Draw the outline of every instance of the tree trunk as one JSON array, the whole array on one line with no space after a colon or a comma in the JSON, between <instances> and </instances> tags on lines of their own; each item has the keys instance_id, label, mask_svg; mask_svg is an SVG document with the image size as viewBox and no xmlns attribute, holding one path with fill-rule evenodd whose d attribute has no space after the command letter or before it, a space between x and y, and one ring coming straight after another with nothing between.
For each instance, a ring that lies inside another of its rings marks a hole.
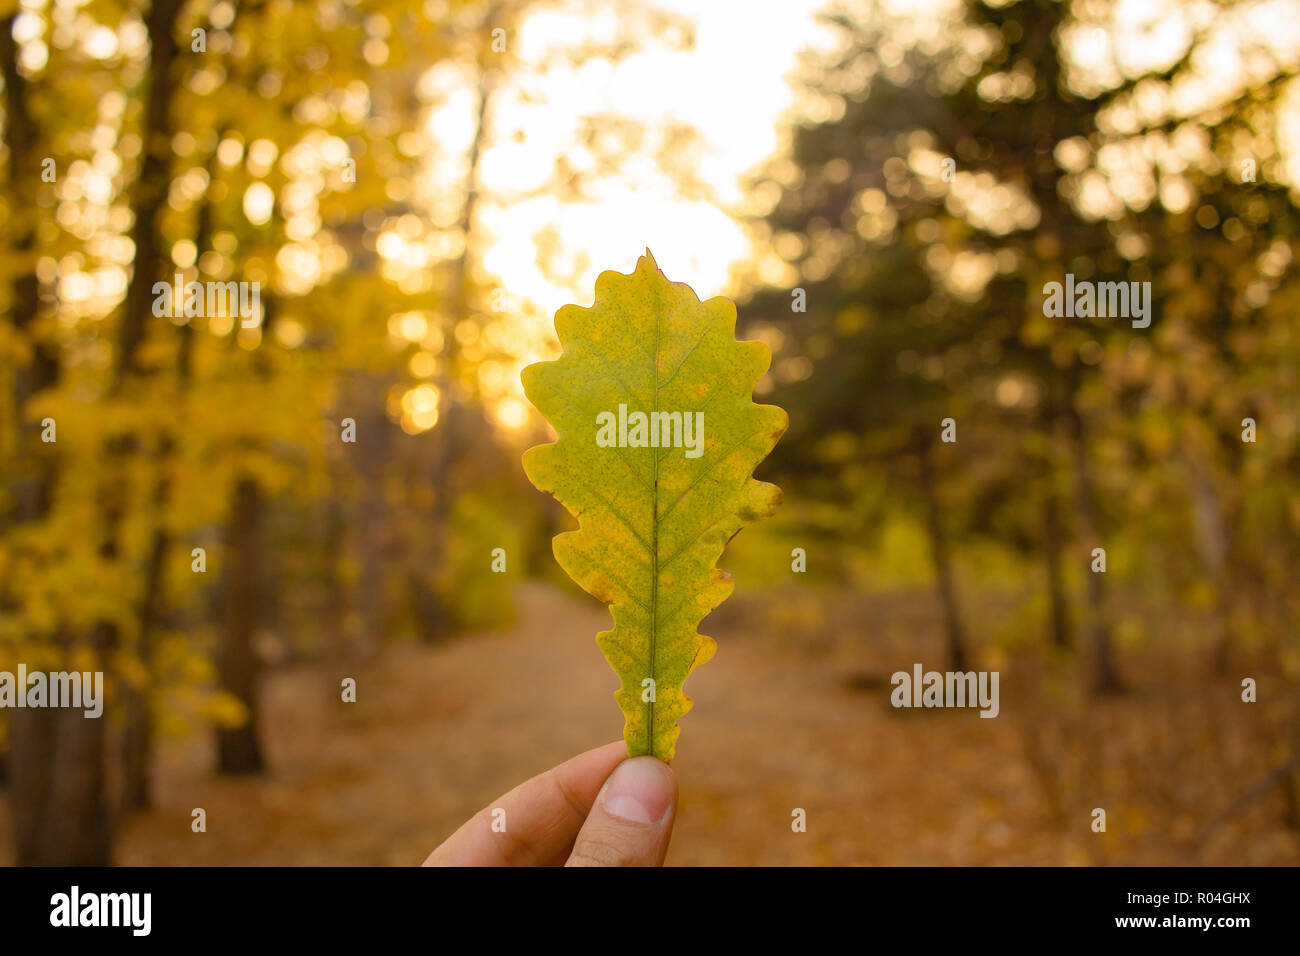
<instances>
[{"instance_id":1,"label":"tree trunk","mask_svg":"<svg viewBox=\"0 0 1300 956\"><path fill-rule=\"evenodd\" d=\"M175 37L175 28L182 0L154 0L146 17L150 47L149 84L146 96L142 131L143 157L131 202L135 216L131 237L135 250L134 267L123 306L117 358L114 368L113 391L119 390L126 375L134 370L146 329L146 317L152 314L153 288L162 258L160 254L161 233L159 220L170 189L171 145L173 126L170 110L173 93L173 67L179 52Z\"/></svg>"},{"instance_id":2,"label":"tree trunk","mask_svg":"<svg viewBox=\"0 0 1300 956\"><path fill-rule=\"evenodd\" d=\"M1103 573L1090 571L1086 576L1091 613L1089 631L1095 670L1094 686L1097 693L1114 693L1121 690L1122 686L1113 658L1106 588ZM1094 542L1100 542L1095 490L1087 454L1087 431L1082 415L1071 404L1069 414L1074 430L1074 475L1077 495L1086 538Z\"/></svg>"},{"instance_id":3,"label":"tree trunk","mask_svg":"<svg viewBox=\"0 0 1300 956\"><path fill-rule=\"evenodd\" d=\"M385 484L392 452L392 425L381 402L386 388L380 376L364 375L360 379L362 397L359 404L362 410L357 417L360 438L355 448L354 468L361 485L351 526L355 529L356 554L360 572L355 602L357 611L358 631L350 636L347 647L347 661L354 667L371 660L386 629L390 614L386 585L392 534Z\"/></svg>"},{"instance_id":4,"label":"tree trunk","mask_svg":"<svg viewBox=\"0 0 1300 956\"><path fill-rule=\"evenodd\" d=\"M1194 461L1189 464L1193 474L1189 483L1192 497L1192 520L1197 552L1214 589L1214 618L1217 631L1214 654L1214 668L1219 677L1227 676L1232 642L1231 585L1228 569L1229 539L1222 504L1214 483L1203 465Z\"/></svg>"},{"instance_id":5,"label":"tree trunk","mask_svg":"<svg viewBox=\"0 0 1300 956\"><path fill-rule=\"evenodd\" d=\"M259 773L264 767L258 731L258 664L254 639L260 603L259 585L261 580L259 539L263 506L261 490L254 479L246 477L239 480L226 529L223 563L223 587L222 592L224 635L219 656L220 687L242 701L247 709L248 719L241 727L218 730L218 770L223 774Z\"/></svg>"},{"instance_id":6,"label":"tree trunk","mask_svg":"<svg viewBox=\"0 0 1300 956\"><path fill-rule=\"evenodd\" d=\"M344 622L348 615L348 595L344 583L343 567L345 556L347 530L342 499L344 488L341 476L342 463L334 462L331 466L330 491L325 500L324 573L326 590L322 604L321 632L324 636L327 659L333 662L347 660L347 640Z\"/></svg>"},{"instance_id":7,"label":"tree trunk","mask_svg":"<svg viewBox=\"0 0 1300 956\"><path fill-rule=\"evenodd\" d=\"M232 499L223 548L223 586L221 591L223 634L218 661L221 688L241 701L246 708L247 720L238 728L217 730L218 772L232 774L260 773L264 769L259 730L259 666L254 639L264 606L261 542L265 508L261 487L250 475L242 475L237 482ZM253 357L253 368L258 380L265 381L271 374L263 352L279 314L279 299L268 291L262 298L262 343ZM238 322L231 331L232 342L238 334Z\"/></svg>"},{"instance_id":8,"label":"tree trunk","mask_svg":"<svg viewBox=\"0 0 1300 956\"><path fill-rule=\"evenodd\" d=\"M153 742L153 731L147 688L125 688L124 693L124 720L122 744L122 789L119 806L122 811L146 809L151 805L151 757ZM169 543L168 536L160 528L155 531L146 572L145 597L140 617L140 632L138 653L147 671L152 661L154 637L161 616L164 561Z\"/></svg>"},{"instance_id":9,"label":"tree trunk","mask_svg":"<svg viewBox=\"0 0 1300 956\"><path fill-rule=\"evenodd\" d=\"M52 504L56 473L52 447L40 441L41 424L27 421L23 413L28 402L35 394L56 384L60 373L57 347L35 336L28 341L32 348L31 360L17 365L13 372L13 409L17 424L19 453L13 473L6 476L13 499L12 513L0 516L0 529L44 518ZM6 142L9 150L10 192L14 206L11 246L15 263L34 262L38 217L29 196L38 185L38 130L28 108L28 84L16 65L17 47L12 35L15 15L0 19L0 66L5 82ZM14 274L11 291L11 319L16 335L26 337L40 310L39 282L32 268Z\"/></svg>"},{"instance_id":10,"label":"tree trunk","mask_svg":"<svg viewBox=\"0 0 1300 956\"><path fill-rule=\"evenodd\" d=\"M926 505L932 557L935 566L938 595L943 612L951 669L955 671L964 671L966 667L965 641L956 592L955 582L949 553L948 538L943 526L940 504L934 482L931 458L932 452L927 439L921 439L918 451L922 492Z\"/></svg>"},{"instance_id":11,"label":"tree trunk","mask_svg":"<svg viewBox=\"0 0 1300 956\"><path fill-rule=\"evenodd\" d=\"M73 708L24 708L11 711L11 804L17 848L16 863L21 866L107 866L111 861L111 830L104 786L105 720L85 717L82 710Z\"/></svg>"},{"instance_id":12,"label":"tree trunk","mask_svg":"<svg viewBox=\"0 0 1300 956\"><path fill-rule=\"evenodd\" d=\"M1072 642L1071 625L1061 557L1063 539L1059 497L1054 488L1049 490L1044 500L1044 545L1050 602L1052 643L1061 650L1069 650Z\"/></svg>"},{"instance_id":13,"label":"tree trunk","mask_svg":"<svg viewBox=\"0 0 1300 956\"><path fill-rule=\"evenodd\" d=\"M157 630L161 625L165 610L163 595L166 584L166 565L172 542L164 527L165 513L172 493L168 474L169 460L176 446L174 434L168 432L161 438L156 459L157 475L153 492L154 528L145 576L145 588L140 611L139 654L147 672L151 667ZM127 811L150 808L151 804L151 766L153 746L153 722L146 689L126 687L123 694L124 720L122 747L122 787L120 810ZM179 327L176 380L178 402L184 399L192 378L193 327L187 323ZM207 246L212 229L212 205L205 200L200 208L195 239L200 254ZM207 164L210 176L214 168L214 155Z\"/></svg>"}]
</instances>

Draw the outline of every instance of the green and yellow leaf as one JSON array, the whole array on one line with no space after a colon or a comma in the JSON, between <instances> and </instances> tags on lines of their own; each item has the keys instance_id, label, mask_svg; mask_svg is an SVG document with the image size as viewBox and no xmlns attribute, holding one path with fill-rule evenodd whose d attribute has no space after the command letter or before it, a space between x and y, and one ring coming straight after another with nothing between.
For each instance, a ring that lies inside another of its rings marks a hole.
<instances>
[{"instance_id":1,"label":"green and yellow leaf","mask_svg":"<svg viewBox=\"0 0 1300 956\"><path fill-rule=\"evenodd\" d=\"M625 716L624 734L629 754L672 759L679 730L677 720L693 705L681 688L691 671L714 655L715 641L697 632L698 623L731 593L733 580L715 565L727 542L746 524L772 513L782 500L779 487L753 479L752 470L772 449L789 422L781 407L754 404L751 391L770 363L769 349L762 343L735 340L735 304L719 296L702 303L688 285L668 281L647 250L630 276L607 270L598 277L593 307L564 306L556 314L555 327L563 352L558 360L530 365L521 374L526 395L556 429L557 441L529 449L522 458L526 474L535 486L555 496L579 521L579 529L556 536L552 546L559 565L587 592L610 605L615 627L596 636L598 644L622 682L615 697ZM639 427L635 413L645 414L648 427Z\"/></svg>"}]
</instances>

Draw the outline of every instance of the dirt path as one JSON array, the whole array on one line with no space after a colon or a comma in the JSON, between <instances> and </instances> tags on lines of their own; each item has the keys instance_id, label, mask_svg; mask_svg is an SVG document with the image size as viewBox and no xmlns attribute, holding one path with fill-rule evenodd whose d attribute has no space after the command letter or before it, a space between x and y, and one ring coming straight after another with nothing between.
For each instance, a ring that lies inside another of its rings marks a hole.
<instances>
[{"instance_id":1,"label":"dirt path","mask_svg":"<svg viewBox=\"0 0 1300 956\"><path fill-rule=\"evenodd\" d=\"M1159 830L1145 838L1129 824L1148 797L1142 780L1084 775L1052 797L1051 773L1027 759L1024 737L1033 715L1017 714L1004 686L1002 719L981 721L974 711L900 711L889 708L887 675L896 659L925 660L926 604L910 598L866 625L880 640L865 643L862 636L811 642L770 616L747 630L745 613L709 622L705 631L718 639L719 651L686 685L697 706L683 720L675 767L681 784L681 808L669 858L670 864L1051 864L1101 862L1190 863ZM469 815L525 778L581 751L620 737L622 719L611 697L617 683L592 639L610 620L595 603L536 583L519 587L517 626L432 647L408 644L389 648L374 669L351 676L316 664L277 672L267 681L264 717L269 773L259 778L231 779L214 776L208 735L165 746L160 763L156 810L134 817L120 836L116 860L124 864L415 864ZM1298 842L1274 826L1275 813L1265 806L1253 824L1274 829L1258 836L1250 860L1231 841L1203 862L1285 862L1296 858ZM1109 795L1113 832L1100 836L1089 833L1088 814L1098 791ZM1151 705L1134 700L1110 718L1121 728ZM358 703L341 703L338 684L346 675L358 678ZM191 810L206 809L207 833L191 833ZM806 811L807 833L791 832L793 809ZM1204 793L1176 798L1202 806Z\"/></svg>"},{"instance_id":2,"label":"dirt path","mask_svg":"<svg viewBox=\"0 0 1300 956\"><path fill-rule=\"evenodd\" d=\"M609 621L604 610L541 585L524 585L519 592L519 624L511 632L476 636L438 647L403 646L390 650L379 668L358 676L358 703L339 702L337 676L315 667L276 674L268 683L265 716L270 773L265 779L223 780L205 771L211 756L197 742L167 748L155 811L136 818L123 834L117 859L124 864L280 863L390 864L416 862L470 814L524 778L580 751L619 737L622 719L611 697L617 684L592 639ZM881 693L866 696L848 691L833 658L809 661L770 638L733 639L713 628L720 652L687 686L698 704L684 720L676 765L683 801L669 862L751 864L950 862L961 847L984 846L983 860L995 859L1009 829L997 819L1035 812L1023 798L1022 771L986 767L974 751L954 763L951 731L972 728L973 714L927 716L927 722L951 724L946 733L895 733L904 725L880 706ZM207 833L189 831L193 807L207 810ZM798 806L807 813L807 833L791 832L792 811Z\"/></svg>"}]
</instances>

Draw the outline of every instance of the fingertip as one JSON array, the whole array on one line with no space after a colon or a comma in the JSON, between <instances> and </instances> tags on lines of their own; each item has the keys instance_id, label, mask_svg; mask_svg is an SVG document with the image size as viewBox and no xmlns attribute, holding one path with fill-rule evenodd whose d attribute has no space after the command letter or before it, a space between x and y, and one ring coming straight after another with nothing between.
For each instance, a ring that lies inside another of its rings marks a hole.
<instances>
[{"instance_id":1,"label":"fingertip","mask_svg":"<svg viewBox=\"0 0 1300 956\"><path fill-rule=\"evenodd\" d=\"M568 862L568 866L658 866L663 864L675 819L677 796L677 777L667 764L651 756L638 756L621 761L605 782L576 840Z\"/></svg>"},{"instance_id":2,"label":"fingertip","mask_svg":"<svg viewBox=\"0 0 1300 956\"><path fill-rule=\"evenodd\" d=\"M600 798L606 811L616 818L639 824L659 824L676 803L677 787L675 775L668 765L651 756L639 756L625 760L617 766L602 790Z\"/></svg>"}]
</instances>

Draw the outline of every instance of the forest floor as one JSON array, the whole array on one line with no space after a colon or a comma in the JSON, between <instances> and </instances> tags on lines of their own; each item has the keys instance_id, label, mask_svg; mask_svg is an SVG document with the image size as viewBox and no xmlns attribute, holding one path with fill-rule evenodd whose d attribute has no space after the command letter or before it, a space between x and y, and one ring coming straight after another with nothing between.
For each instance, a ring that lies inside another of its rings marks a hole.
<instances>
[{"instance_id":1,"label":"forest floor","mask_svg":"<svg viewBox=\"0 0 1300 956\"><path fill-rule=\"evenodd\" d=\"M687 682L697 707L683 719L676 760L681 797L669 864L1279 864L1300 862L1300 831L1285 824L1294 810L1282 785L1239 808L1234 805L1280 756L1263 697L1276 682L1260 678L1261 704L1241 703L1238 678L1211 679L1187 663L1198 655L1153 649L1123 656L1126 673L1152 675L1120 696L1097 699L1076 690L1081 678L1072 666L1041 655L982 650L978 667L1000 669L1001 714L981 720L976 710L895 710L889 704L889 674L918 662L944 670L937 612L928 595L836 596L792 610L785 594L745 603L735 599L701 629L719 639L718 654ZM577 753L620 737L622 718L611 697L617 683L592 639L610 621L606 611L588 599L532 582L519 587L516 626L435 645L399 644L354 676L317 662L278 669L266 678L262 721L268 773L228 779L213 774L210 735L165 743L159 755L155 809L133 816L120 832L115 859L122 864L415 864L475 811L522 780ZM357 703L342 703L338 688L343 676L357 677ZM12 859L7 812L0 815L0 860ZM207 832L191 832L191 810L206 810ZM1094 807L1107 810L1107 832L1092 832ZM807 832L791 831L794 808L806 811Z\"/></svg>"}]
</instances>

